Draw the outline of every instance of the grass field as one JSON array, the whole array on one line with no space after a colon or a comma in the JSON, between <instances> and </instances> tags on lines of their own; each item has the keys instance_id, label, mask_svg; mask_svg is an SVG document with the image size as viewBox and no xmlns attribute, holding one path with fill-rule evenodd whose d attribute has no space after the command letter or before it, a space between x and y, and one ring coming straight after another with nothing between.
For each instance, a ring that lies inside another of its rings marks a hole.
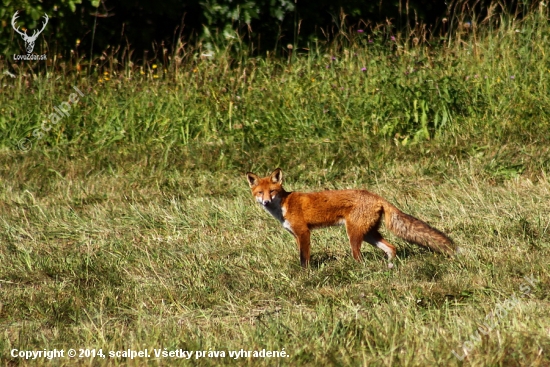
<instances>
[{"instance_id":1,"label":"grass field","mask_svg":"<svg viewBox=\"0 0 550 367\"><path fill-rule=\"evenodd\" d=\"M200 59L201 49L181 49L170 64L118 65L113 58L98 59L90 75L76 72L79 60L48 66L43 74L20 67L14 77L2 73L0 159L0 357L3 365L205 365L534 366L550 366L549 266L550 252L550 64L547 13L540 10L521 22L502 17L499 27L466 31L444 46L413 45L402 36L382 41L373 33L353 33L328 45L283 59L234 57L234 43L216 51L214 58ZM382 195L397 206L450 235L463 250L455 259L439 256L410 245L383 231L399 249L395 269L388 269L382 252L364 244L362 263L353 260L343 227L324 229L313 233L311 268L301 269L294 239L252 200L244 174L248 170L264 175L279 165L285 172L287 190L307 191L361 187ZM27 360L13 356L14 351L101 350L105 356ZM150 358L109 358L109 351L148 350ZM155 356L155 351L194 351L190 360ZM65 114L58 110L76 89L83 93ZM285 355L258 358L243 352L265 350Z\"/></svg>"}]
</instances>

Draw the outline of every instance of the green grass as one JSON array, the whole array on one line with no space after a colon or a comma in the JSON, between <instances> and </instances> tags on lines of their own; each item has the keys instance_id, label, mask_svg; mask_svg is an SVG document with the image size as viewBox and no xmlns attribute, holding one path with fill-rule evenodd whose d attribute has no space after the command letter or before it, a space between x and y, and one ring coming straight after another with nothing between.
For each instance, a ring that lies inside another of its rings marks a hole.
<instances>
[{"instance_id":1,"label":"green grass","mask_svg":"<svg viewBox=\"0 0 550 367\"><path fill-rule=\"evenodd\" d=\"M0 122L2 146L13 149L21 139L29 139L33 149L78 147L90 151L118 149L129 144L139 149L160 148L167 152L176 147L187 147L194 144L228 145L249 151L275 145L281 140L300 145L321 141L359 141L394 140L401 145L418 144L430 139L454 142L465 138L485 145L487 135L494 140L545 141L550 119L550 63L547 12L533 12L522 22L502 16L496 29L481 25L457 33L452 40L413 43L412 35L398 34L394 42L376 31L343 35L326 45L311 45L308 52L300 48L287 60L248 57L246 50L234 51L239 41L228 41L226 47L214 50L211 58L201 57L206 51L199 46L182 46L168 63L144 62L142 66L117 63L115 56L98 58L91 66L91 76L74 69L82 60L52 61L45 74L38 74L27 64L16 64L15 78L2 73L3 92ZM48 116L75 91L71 88L76 85L85 95L56 126L48 122ZM40 129L43 119L52 128L48 132ZM41 140L32 135L36 128L45 135Z\"/></svg>"},{"instance_id":2,"label":"green grass","mask_svg":"<svg viewBox=\"0 0 550 367\"><path fill-rule=\"evenodd\" d=\"M116 64L116 56L98 60L91 77L75 71L77 60L49 65L45 75L20 66L15 77L1 75L0 114L0 360L3 365L47 365L47 360L28 361L10 357L11 350L100 349L107 351L149 349L150 359L55 359L53 365L194 365L258 365L549 366L550 320L548 309L550 203L549 102L550 67L547 13L535 12L522 22L501 18L498 27L482 26L460 33L443 47L409 43L408 36L398 34L395 43L383 41L376 33L348 34L327 45L318 45L285 60L234 55L234 44L218 49L212 59L201 59L202 48L183 47L167 65L145 63L144 67ZM287 190L307 191L344 188L367 188L451 236L464 252L452 260L407 244L384 231L399 250L395 269L388 270L382 251L364 244L362 263L353 261L343 227L314 231L311 268L303 271L293 238L253 201L243 172L267 173L279 165L285 172ZM165 348L198 351L285 350L289 358L157 359L152 350ZM85 95L66 117L39 138L32 135L47 115L68 98L75 84ZM462 363L451 351L463 356L462 343L478 339L475 332L491 312L501 315L493 330L474 344ZM527 295L520 296L526 275L539 280ZM503 313L501 306L515 294L518 300Z\"/></svg>"},{"instance_id":3,"label":"green grass","mask_svg":"<svg viewBox=\"0 0 550 367\"><path fill-rule=\"evenodd\" d=\"M314 167L306 175L289 166L287 188L311 190L330 188L363 187L383 195L402 208L448 233L465 251L457 260L434 255L387 235L398 247L397 267L389 272L382 252L365 245L363 263L353 261L343 228L314 231L311 269L300 269L298 252L291 236L253 202L244 176L234 171L212 171L158 170L143 160L119 165L112 170L94 168L87 157L43 159L36 157L18 162L3 160L2 216L0 288L3 335L0 350L6 361L11 349L100 348L107 350L158 348L197 350L286 350L289 359L261 360L262 364L357 365L460 365L451 352L464 353L459 347L485 321L485 316L513 294L519 294L523 276L533 276L541 282L503 317L500 323L468 356L473 365L547 365L549 361L546 351L550 345L547 291L550 213L544 208L550 199L550 186L546 176L534 181L520 177L496 184L484 177L476 160L442 166L442 159L424 158L416 162L398 161L373 175L359 167L344 173L345 179L325 180L326 170ZM117 361L124 364L163 364L163 360ZM445 170L445 174L424 174L426 165ZM216 365L220 361L201 358L200 365ZM98 360L97 365L115 364L116 360ZM26 189L18 189L18 180L24 180Z\"/></svg>"}]
</instances>

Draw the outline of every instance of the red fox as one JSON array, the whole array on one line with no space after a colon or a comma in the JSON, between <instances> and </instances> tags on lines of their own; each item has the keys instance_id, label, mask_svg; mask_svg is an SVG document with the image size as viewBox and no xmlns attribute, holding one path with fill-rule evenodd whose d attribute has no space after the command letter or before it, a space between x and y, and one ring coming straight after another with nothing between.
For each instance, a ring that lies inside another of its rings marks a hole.
<instances>
[{"instance_id":1,"label":"red fox","mask_svg":"<svg viewBox=\"0 0 550 367\"><path fill-rule=\"evenodd\" d=\"M281 168L276 168L270 176L261 178L251 172L245 173L254 198L296 238L300 253L300 262L303 267L307 267L310 259L310 230L335 225L345 225L353 256L357 261L361 260L361 254L360 250L363 240L381 249L387 254L389 268L393 267L392 261L397 253L395 247L383 238L378 230L383 216L387 228L396 235L410 242L427 247L433 251L450 255L456 252L452 240L443 233L420 220L402 212L396 207L381 197L366 190L331 190L310 193L288 192L282 187L283 175Z\"/></svg>"}]
</instances>

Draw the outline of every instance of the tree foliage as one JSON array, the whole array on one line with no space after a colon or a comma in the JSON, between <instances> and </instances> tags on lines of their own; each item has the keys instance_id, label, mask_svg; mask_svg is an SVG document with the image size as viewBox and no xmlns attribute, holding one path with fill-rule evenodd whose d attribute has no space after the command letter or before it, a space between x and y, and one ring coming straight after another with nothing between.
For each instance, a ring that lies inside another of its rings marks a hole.
<instances>
[{"instance_id":1,"label":"tree foliage","mask_svg":"<svg viewBox=\"0 0 550 367\"><path fill-rule=\"evenodd\" d=\"M142 0L18 0L1 0L0 17L3 26L0 31L0 49L5 57L22 50L22 39L15 34L10 24L12 15L19 9L21 15L19 21L23 28L34 29L40 26L41 18L45 12L50 18L50 22L42 36L45 42L39 42L41 48L36 48L35 53L45 52L68 55L72 50L81 55L97 54L112 47L122 46L134 51L134 56L141 57L145 51L171 50L181 38L212 42L216 35L226 35L238 33L246 42L253 43L257 52L264 52L289 43L304 46L312 39L326 39L338 33L342 27L361 24L365 25L382 23L398 30L423 24L431 30L441 24L441 19L459 14L464 18L471 18L487 12L493 2L486 0L477 1L459 0L444 2L437 0L396 0L392 1L336 0L203 0L195 2L183 2L179 0L168 0L153 2ZM506 5L499 6L518 9L519 5L509 0Z\"/></svg>"}]
</instances>

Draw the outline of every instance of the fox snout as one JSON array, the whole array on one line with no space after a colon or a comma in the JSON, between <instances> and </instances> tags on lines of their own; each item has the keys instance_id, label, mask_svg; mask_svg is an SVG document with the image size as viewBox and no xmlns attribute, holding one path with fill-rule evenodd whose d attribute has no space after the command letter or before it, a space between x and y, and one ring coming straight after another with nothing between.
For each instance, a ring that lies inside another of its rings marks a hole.
<instances>
[{"instance_id":1,"label":"fox snout","mask_svg":"<svg viewBox=\"0 0 550 367\"><path fill-rule=\"evenodd\" d=\"M268 206L271 202L271 199L269 198L264 198L260 196L258 196L257 199L258 202L264 206Z\"/></svg>"}]
</instances>

